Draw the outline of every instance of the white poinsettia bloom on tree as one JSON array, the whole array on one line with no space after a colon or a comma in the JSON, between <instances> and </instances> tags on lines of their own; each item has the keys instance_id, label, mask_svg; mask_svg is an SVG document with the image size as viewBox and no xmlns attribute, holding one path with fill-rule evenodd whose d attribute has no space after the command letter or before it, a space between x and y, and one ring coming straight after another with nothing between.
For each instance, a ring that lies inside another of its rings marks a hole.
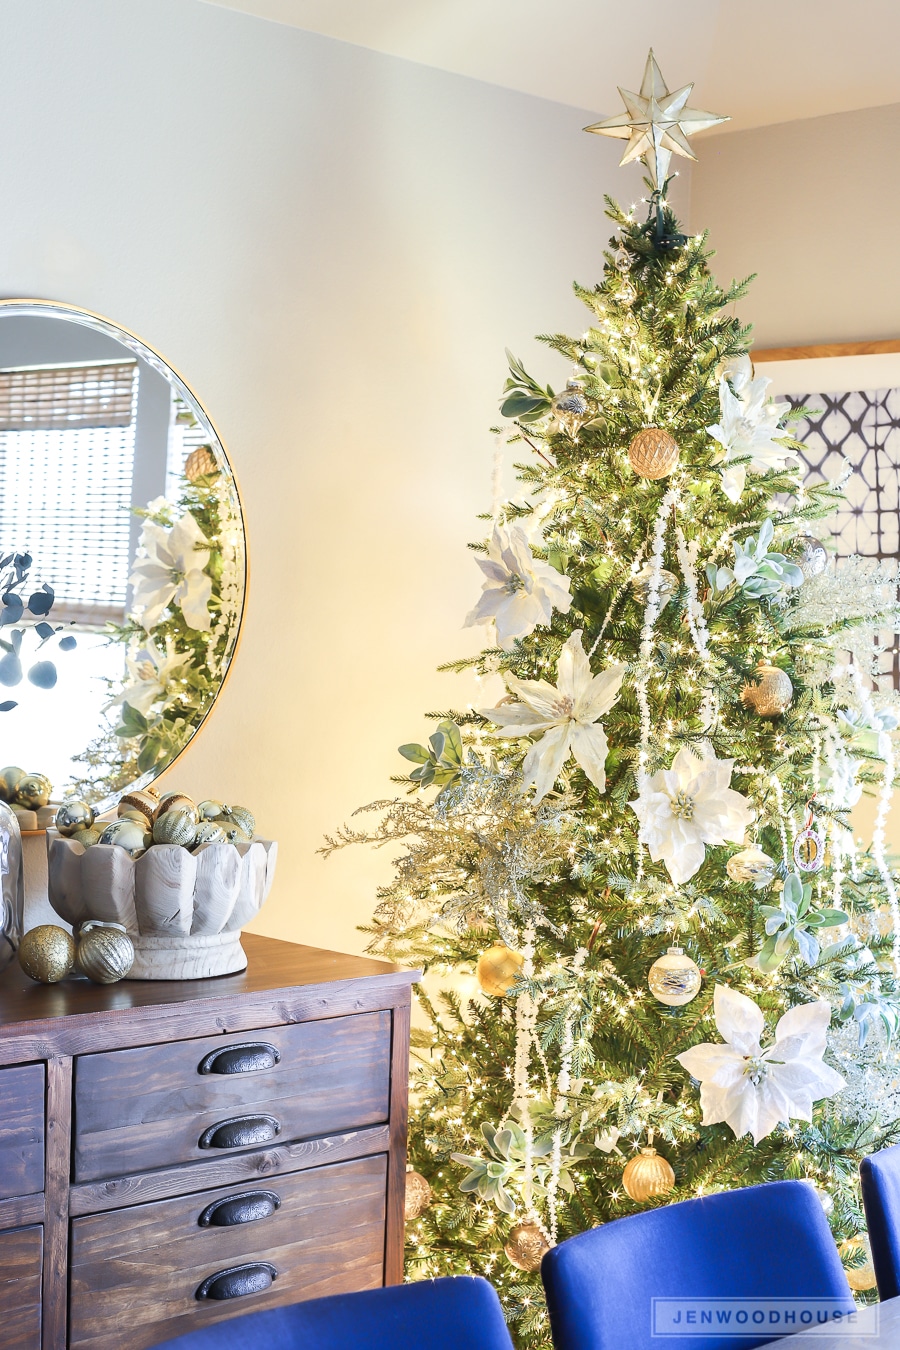
<instances>
[{"instance_id":1,"label":"white poinsettia bloom on tree","mask_svg":"<svg viewBox=\"0 0 900 1350\"><path fill-rule=\"evenodd\" d=\"M153 640L143 644L136 658L128 657L126 663L129 680L120 692L106 707L110 708L125 703L146 716L153 704L165 698L173 681L182 680L186 673L186 667L191 665L191 654L176 654L173 637L167 637L164 652Z\"/></svg>"},{"instance_id":2,"label":"white poinsettia bloom on tree","mask_svg":"<svg viewBox=\"0 0 900 1350\"><path fill-rule=\"evenodd\" d=\"M787 1125L792 1119L811 1121L813 1102L838 1093L845 1085L843 1077L823 1061L831 1010L829 1003L820 1001L794 1007L781 1017L775 1029L774 1043L764 1050L760 1045L765 1023L762 1011L752 999L726 986L715 986L714 1007L717 1026L726 1043L701 1043L675 1057L699 1084L703 1126L726 1122L738 1138L750 1133L755 1147L780 1123Z\"/></svg>"},{"instance_id":3,"label":"white poinsettia bloom on tree","mask_svg":"<svg viewBox=\"0 0 900 1350\"><path fill-rule=\"evenodd\" d=\"M722 485L725 495L736 504L744 491L747 468L760 474L783 469L788 460L799 461L796 453L783 445L776 438L785 434L777 425L790 406L787 402L775 403L766 394L771 381L764 377L753 379L750 358L743 356L730 364L719 384L721 421L707 428L708 433L724 448L721 457L726 467L722 471ZM734 460L746 461L735 465Z\"/></svg>"},{"instance_id":4,"label":"white poinsettia bloom on tree","mask_svg":"<svg viewBox=\"0 0 900 1350\"><path fill-rule=\"evenodd\" d=\"M559 657L556 687L544 681L523 681L508 675L507 686L520 701L480 711L482 715L502 728L500 734L507 737L537 737L523 763L524 785L536 787L536 801L541 800L552 788L563 766L572 754L590 780L602 794L605 790L605 763L608 752L607 738L599 720L616 701L626 668L623 663L612 664L596 676L592 674L589 660L583 649L581 630L576 630L565 644Z\"/></svg>"},{"instance_id":5,"label":"white poinsettia bloom on tree","mask_svg":"<svg viewBox=\"0 0 900 1350\"><path fill-rule=\"evenodd\" d=\"M209 631L212 622L208 607L212 589L212 580L204 571L210 555L210 544L193 515L187 510L172 527L168 528L149 520L145 521L140 538L140 547L143 553L136 561L128 583L134 588L133 604L139 613L139 622L148 633L156 626L166 608L173 603L179 607L188 626L199 631Z\"/></svg>"},{"instance_id":6,"label":"white poinsettia bloom on tree","mask_svg":"<svg viewBox=\"0 0 900 1350\"><path fill-rule=\"evenodd\" d=\"M465 621L466 627L494 621L500 646L509 647L514 639L530 635L539 624L548 625L554 609L565 614L571 607L570 580L549 564L534 557L525 532L519 524L509 527L495 526L488 549L488 557L476 559L486 578L480 599Z\"/></svg>"},{"instance_id":7,"label":"white poinsettia bloom on tree","mask_svg":"<svg viewBox=\"0 0 900 1350\"><path fill-rule=\"evenodd\" d=\"M645 781L636 800L629 804L640 820L639 841L647 846L653 862L664 861L672 881L677 885L688 881L703 864L706 845L721 845L727 841L742 843L745 831L755 816L748 799L729 787L734 759L717 759L709 750L700 757L688 747L682 747L675 756L669 769L660 771Z\"/></svg>"}]
</instances>

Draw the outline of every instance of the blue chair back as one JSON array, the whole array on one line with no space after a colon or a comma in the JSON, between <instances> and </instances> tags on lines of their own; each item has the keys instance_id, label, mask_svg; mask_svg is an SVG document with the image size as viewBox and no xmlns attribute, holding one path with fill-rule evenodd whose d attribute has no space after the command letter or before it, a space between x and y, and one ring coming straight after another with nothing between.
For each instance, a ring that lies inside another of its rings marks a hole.
<instances>
[{"instance_id":1,"label":"blue chair back","mask_svg":"<svg viewBox=\"0 0 900 1350\"><path fill-rule=\"evenodd\" d=\"M807 1304L814 1319L822 1315L820 1300L838 1299L845 1314L854 1308L845 1273L820 1202L811 1186L801 1181L784 1181L735 1190L661 1207L614 1221L569 1239L545 1255L542 1268L555 1350L734 1350L749 1350L787 1332L804 1330ZM793 1306L796 1321L773 1322L764 1305L733 1303L699 1304L700 1300L781 1300L804 1299L804 1307ZM675 1331L662 1338L653 1329Z\"/></svg>"},{"instance_id":2,"label":"blue chair back","mask_svg":"<svg viewBox=\"0 0 900 1350\"><path fill-rule=\"evenodd\" d=\"M251 1313L213 1324L164 1343L156 1350L423 1350L512 1350L512 1344L496 1291L486 1280L475 1277L452 1277L318 1299L276 1309Z\"/></svg>"},{"instance_id":3,"label":"blue chair back","mask_svg":"<svg viewBox=\"0 0 900 1350\"><path fill-rule=\"evenodd\" d=\"M894 1146L865 1157L860 1164L861 1187L874 1268L880 1300L886 1300L900 1295L900 1146Z\"/></svg>"}]
</instances>

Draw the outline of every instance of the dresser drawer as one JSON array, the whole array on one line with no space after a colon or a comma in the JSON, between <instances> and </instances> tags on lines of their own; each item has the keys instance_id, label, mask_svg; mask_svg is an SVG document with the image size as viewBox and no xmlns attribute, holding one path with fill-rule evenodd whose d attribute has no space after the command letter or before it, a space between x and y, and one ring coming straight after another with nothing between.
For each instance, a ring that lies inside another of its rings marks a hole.
<instances>
[{"instance_id":1,"label":"dresser drawer","mask_svg":"<svg viewBox=\"0 0 900 1350\"><path fill-rule=\"evenodd\" d=\"M40 1350L41 1338L41 1290L43 1231L39 1225L0 1233L0 1342L5 1350Z\"/></svg>"},{"instance_id":2,"label":"dresser drawer","mask_svg":"<svg viewBox=\"0 0 900 1350\"><path fill-rule=\"evenodd\" d=\"M44 1190L44 1066L39 1064L0 1069L0 1199L37 1193Z\"/></svg>"},{"instance_id":3,"label":"dresser drawer","mask_svg":"<svg viewBox=\"0 0 900 1350\"><path fill-rule=\"evenodd\" d=\"M281 1176L257 1184L217 1189L73 1220L71 1240L71 1300L70 1345L92 1350L139 1350L229 1316L320 1296L380 1286L383 1282L383 1262L387 1156L378 1156ZM248 1285L256 1291L240 1294L234 1289ZM197 1297L205 1282L211 1295ZM223 1274L246 1265L251 1271Z\"/></svg>"},{"instance_id":4,"label":"dresser drawer","mask_svg":"<svg viewBox=\"0 0 900 1350\"><path fill-rule=\"evenodd\" d=\"M391 1013L377 1012L267 1029L239 1036L217 1037L83 1056L75 1063L74 1171L76 1182L122 1175L259 1147L276 1140L286 1142L385 1122L389 1116Z\"/></svg>"}]
</instances>

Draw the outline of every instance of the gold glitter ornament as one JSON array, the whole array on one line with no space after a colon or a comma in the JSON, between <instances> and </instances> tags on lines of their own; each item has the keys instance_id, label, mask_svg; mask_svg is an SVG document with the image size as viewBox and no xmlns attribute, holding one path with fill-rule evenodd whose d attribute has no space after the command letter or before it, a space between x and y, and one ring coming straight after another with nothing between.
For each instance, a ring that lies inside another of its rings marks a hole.
<instances>
[{"instance_id":1,"label":"gold glitter ornament","mask_svg":"<svg viewBox=\"0 0 900 1350\"><path fill-rule=\"evenodd\" d=\"M158 815L153 825L153 843L158 844L173 844L190 847L194 844L198 827L191 812L175 809L171 809Z\"/></svg>"},{"instance_id":2,"label":"gold glitter ornament","mask_svg":"<svg viewBox=\"0 0 900 1350\"><path fill-rule=\"evenodd\" d=\"M34 928L24 935L19 945L18 958L21 969L33 980L47 984L58 982L72 971L75 960L75 942L67 931L56 925L46 924Z\"/></svg>"},{"instance_id":3,"label":"gold glitter ornament","mask_svg":"<svg viewBox=\"0 0 900 1350\"><path fill-rule=\"evenodd\" d=\"M64 801L57 810L55 825L57 832L65 837L71 837L78 831L88 830L93 826L95 815L92 807L81 799L69 798Z\"/></svg>"},{"instance_id":4,"label":"gold glitter ornament","mask_svg":"<svg viewBox=\"0 0 900 1350\"><path fill-rule=\"evenodd\" d=\"M665 1006L678 1007L689 1003L700 990L702 981L698 965L679 947L670 947L665 954L656 960L650 968L648 975L648 985L655 998Z\"/></svg>"},{"instance_id":5,"label":"gold glitter ornament","mask_svg":"<svg viewBox=\"0 0 900 1350\"><path fill-rule=\"evenodd\" d=\"M88 828L76 830L69 837L75 842L80 843L83 847L87 848L99 843L103 832L102 829L95 825Z\"/></svg>"},{"instance_id":6,"label":"gold glitter ornament","mask_svg":"<svg viewBox=\"0 0 900 1350\"><path fill-rule=\"evenodd\" d=\"M183 471L186 478L192 483L196 483L199 479L213 477L219 473L219 467L209 445L196 447L186 458Z\"/></svg>"},{"instance_id":7,"label":"gold glitter ornament","mask_svg":"<svg viewBox=\"0 0 900 1350\"><path fill-rule=\"evenodd\" d=\"M549 1245L543 1233L538 1225L529 1221L517 1225L513 1227L504 1246L504 1251L511 1264L522 1271L533 1273L539 1271L544 1254L549 1250Z\"/></svg>"},{"instance_id":8,"label":"gold glitter ornament","mask_svg":"<svg viewBox=\"0 0 900 1350\"><path fill-rule=\"evenodd\" d=\"M227 823L226 828L236 826L248 838L252 839L256 826L255 817L249 809L239 806L226 806L224 819Z\"/></svg>"},{"instance_id":9,"label":"gold glitter ornament","mask_svg":"<svg viewBox=\"0 0 900 1350\"><path fill-rule=\"evenodd\" d=\"M503 944L497 943L486 950L479 958L476 968L476 975L479 984L484 993L492 997L505 997L513 985L524 964L524 958L521 954L510 949Z\"/></svg>"},{"instance_id":10,"label":"gold glitter ornament","mask_svg":"<svg viewBox=\"0 0 900 1350\"><path fill-rule=\"evenodd\" d=\"M858 1234L855 1238L847 1239L839 1244L838 1249L841 1258L857 1259L861 1248L865 1257L863 1264L852 1268L845 1265L844 1270L851 1289L857 1292L867 1291L875 1288L877 1282L871 1255L871 1250L868 1237L864 1234Z\"/></svg>"},{"instance_id":11,"label":"gold glitter ornament","mask_svg":"<svg viewBox=\"0 0 900 1350\"><path fill-rule=\"evenodd\" d=\"M740 851L729 858L726 864L726 872L730 879L738 883L751 882L759 888L767 884L775 877L776 864L772 858L754 845Z\"/></svg>"},{"instance_id":12,"label":"gold glitter ornament","mask_svg":"<svg viewBox=\"0 0 900 1350\"><path fill-rule=\"evenodd\" d=\"M111 984L127 976L134 962L135 954L134 947L123 925L91 920L80 927L76 953L76 966L92 981L102 984Z\"/></svg>"},{"instance_id":13,"label":"gold glitter ornament","mask_svg":"<svg viewBox=\"0 0 900 1350\"><path fill-rule=\"evenodd\" d=\"M764 662L759 662L757 666L757 683L744 685L741 694L741 702L752 709L762 718L772 718L783 714L790 705L793 695L793 687L789 676L780 668Z\"/></svg>"},{"instance_id":14,"label":"gold glitter ornament","mask_svg":"<svg viewBox=\"0 0 900 1350\"><path fill-rule=\"evenodd\" d=\"M405 1175L405 1218L407 1222L417 1219L430 1205L432 1197L432 1191L430 1185L424 1176L413 1170L408 1170Z\"/></svg>"},{"instance_id":15,"label":"gold glitter ornament","mask_svg":"<svg viewBox=\"0 0 900 1350\"><path fill-rule=\"evenodd\" d=\"M181 792L170 792L165 794L160 798L157 808L157 813L161 814L166 811L176 809L196 813L197 809L196 805L192 798ZM195 821L200 818L194 814Z\"/></svg>"},{"instance_id":16,"label":"gold glitter ornament","mask_svg":"<svg viewBox=\"0 0 900 1350\"><path fill-rule=\"evenodd\" d=\"M151 823L159 809L159 797L154 795L147 791L134 790L124 794L120 799L118 805L118 815L123 816L126 808L139 811Z\"/></svg>"},{"instance_id":17,"label":"gold glitter ornament","mask_svg":"<svg viewBox=\"0 0 900 1350\"><path fill-rule=\"evenodd\" d=\"M672 1190L675 1184L675 1177L673 1169L667 1160L659 1155L653 1147L645 1147L625 1165L622 1177L623 1185L628 1195L639 1204L655 1196L664 1194Z\"/></svg>"},{"instance_id":18,"label":"gold glitter ornament","mask_svg":"<svg viewBox=\"0 0 900 1350\"><path fill-rule=\"evenodd\" d=\"M669 433L658 427L645 427L633 437L628 449L629 460L635 473L644 478L655 481L667 477L678 465L680 452L677 443Z\"/></svg>"}]
</instances>

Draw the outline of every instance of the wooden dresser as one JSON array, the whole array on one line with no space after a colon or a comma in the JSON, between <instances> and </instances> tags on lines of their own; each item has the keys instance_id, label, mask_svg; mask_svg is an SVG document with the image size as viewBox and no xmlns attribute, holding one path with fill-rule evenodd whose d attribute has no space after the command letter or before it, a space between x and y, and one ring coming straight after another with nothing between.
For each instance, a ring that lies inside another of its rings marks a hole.
<instances>
[{"instance_id":1,"label":"wooden dresser","mask_svg":"<svg viewBox=\"0 0 900 1350\"><path fill-rule=\"evenodd\" d=\"M48 987L33 985L16 966L0 974L0 1347L9 1350L138 1350L228 1316L308 1298L397 1282L402 1278L410 987L417 974L382 962L245 935L249 966L242 974L207 980L96 986L79 979Z\"/></svg>"}]
</instances>

